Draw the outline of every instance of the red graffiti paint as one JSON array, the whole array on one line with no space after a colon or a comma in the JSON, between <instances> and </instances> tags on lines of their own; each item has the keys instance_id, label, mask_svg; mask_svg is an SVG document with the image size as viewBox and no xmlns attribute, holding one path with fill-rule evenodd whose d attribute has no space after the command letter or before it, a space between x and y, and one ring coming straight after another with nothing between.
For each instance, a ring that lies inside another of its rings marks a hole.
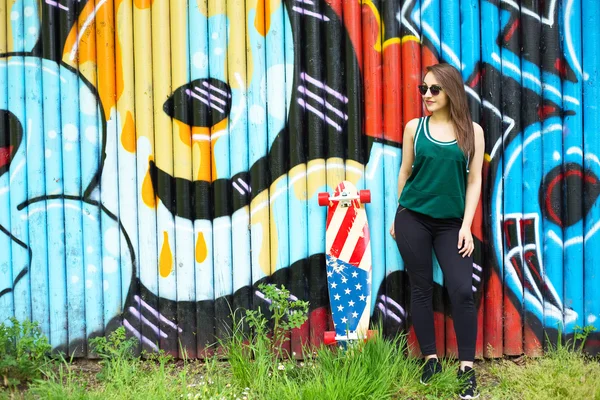
<instances>
[{"instance_id":1,"label":"red graffiti paint","mask_svg":"<svg viewBox=\"0 0 600 400\"><path fill-rule=\"evenodd\" d=\"M13 146L7 146L5 147L1 147L0 150L0 169L6 166L8 166L12 158L13 152Z\"/></svg>"}]
</instances>

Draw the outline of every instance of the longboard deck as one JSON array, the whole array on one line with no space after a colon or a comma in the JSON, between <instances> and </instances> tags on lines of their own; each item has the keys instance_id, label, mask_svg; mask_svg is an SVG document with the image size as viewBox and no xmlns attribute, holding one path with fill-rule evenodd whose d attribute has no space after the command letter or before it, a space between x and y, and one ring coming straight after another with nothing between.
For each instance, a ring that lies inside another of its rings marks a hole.
<instances>
[{"instance_id":1,"label":"longboard deck","mask_svg":"<svg viewBox=\"0 0 600 400\"><path fill-rule=\"evenodd\" d=\"M367 338L370 315L371 287L371 253L369 229L365 207L360 200L361 194L351 182L343 181L336 188L328 206L326 230L326 256L327 280L331 309L335 330L335 337L339 340L362 338ZM354 199L346 201L335 200L345 195Z\"/></svg>"}]
</instances>

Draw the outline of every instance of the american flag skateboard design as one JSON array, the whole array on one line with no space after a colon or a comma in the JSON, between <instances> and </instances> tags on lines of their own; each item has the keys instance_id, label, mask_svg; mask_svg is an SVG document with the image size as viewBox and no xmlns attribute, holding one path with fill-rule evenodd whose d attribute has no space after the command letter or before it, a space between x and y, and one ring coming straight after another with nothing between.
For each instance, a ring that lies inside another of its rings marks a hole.
<instances>
[{"instance_id":1,"label":"american flag skateboard design","mask_svg":"<svg viewBox=\"0 0 600 400\"><path fill-rule=\"evenodd\" d=\"M326 259L327 281L335 332L326 332L324 340L325 344L332 344L338 341L365 339L371 333L368 329L370 316L371 280L371 255L370 238L367 217L364 204L370 202L370 192L366 190L358 191L352 183L347 181L342 181L336 188L332 197L329 193L319 193L319 205L328 206L326 228Z\"/></svg>"}]
</instances>

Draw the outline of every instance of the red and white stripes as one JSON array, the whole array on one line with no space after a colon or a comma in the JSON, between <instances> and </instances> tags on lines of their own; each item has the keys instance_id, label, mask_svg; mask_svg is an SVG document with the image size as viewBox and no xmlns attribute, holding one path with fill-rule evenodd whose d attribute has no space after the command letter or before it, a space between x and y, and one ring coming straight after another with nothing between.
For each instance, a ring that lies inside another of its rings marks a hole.
<instances>
[{"instance_id":1,"label":"red and white stripes","mask_svg":"<svg viewBox=\"0 0 600 400\"><path fill-rule=\"evenodd\" d=\"M369 270L371 269L370 261L371 257L371 252L369 244L370 239L366 213L356 199L352 207L343 208L339 206L337 201L332 201L329 206L326 236L326 249L328 253L337 258L347 261L354 266ZM341 190L345 189L345 184L341 183L335 190L334 196L339 196Z\"/></svg>"}]
</instances>

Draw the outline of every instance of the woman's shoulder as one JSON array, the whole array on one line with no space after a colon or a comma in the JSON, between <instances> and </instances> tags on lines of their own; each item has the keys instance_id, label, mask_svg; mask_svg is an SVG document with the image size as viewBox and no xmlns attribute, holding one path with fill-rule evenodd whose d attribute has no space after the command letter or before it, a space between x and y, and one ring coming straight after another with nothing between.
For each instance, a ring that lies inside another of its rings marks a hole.
<instances>
[{"instance_id":1,"label":"woman's shoulder","mask_svg":"<svg viewBox=\"0 0 600 400\"><path fill-rule=\"evenodd\" d=\"M483 129L478 123L474 122L473 121L474 134L475 144L476 148L483 148L485 140Z\"/></svg>"},{"instance_id":2,"label":"woman's shoulder","mask_svg":"<svg viewBox=\"0 0 600 400\"><path fill-rule=\"evenodd\" d=\"M474 132L476 136L481 135L483 135L483 129L477 122L473 122L473 126Z\"/></svg>"},{"instance_id":3,"label":"woman's shoulder","mask_svg":"<svg viewBox=\"0 0 600 400\"><path fill-rule=\"evenodd\" d=\"M422 118L414 118L407 122L405 129L410 131L415 132L421 119Z\"/></svg>"}]
</instances>

